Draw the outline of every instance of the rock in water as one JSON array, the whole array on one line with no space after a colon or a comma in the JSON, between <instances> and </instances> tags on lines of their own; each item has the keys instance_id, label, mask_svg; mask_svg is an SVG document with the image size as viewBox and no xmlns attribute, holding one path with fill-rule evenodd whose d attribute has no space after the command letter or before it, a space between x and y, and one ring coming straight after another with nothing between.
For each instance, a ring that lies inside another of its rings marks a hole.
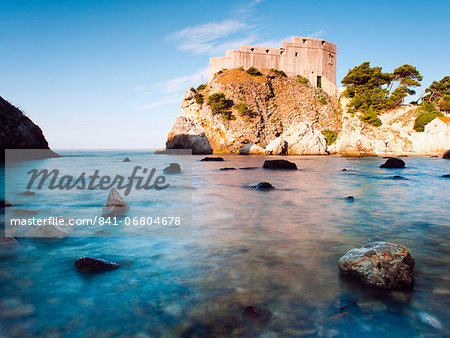
<instances>
[{"instance_id":1,"label":"rock in water","mask_svg":"<svg viewBox=\"0 0 450 338\"><path fill-rule=\"evenodd\" d=\"M16 195L25 196L34 196L35 194L35 192L29 191L24 191L26 192L19 193Z\"/></svg>"},{"instance_id":2,"label":"rock in water","mask_svg":"<svg viewBox=\"0 0 450 338\"><path fill-rule=\"evenodd\" d=\"M254 189L262 191L269 191L275 189L275 187L269 183L267 182L261 182L254 186L253 187Z\"/></svg>"},{"instance_id":3,"label":"rock in water","mask_svg":"<svg viewBox=\"0 0 450 338\"><path fill-rule=\"evenodd\" d=\"M234 170L238 170L236 168L232 167L223 167L225 168L220 168L220 170L227 171Z\"/></svg>"},{"instance_id":4,"label":"rock in water","mask_svg":"<svg viewBox=\"0 0 450 338\"><path fill-rule=\"evenodd\" d=\"M127 157L121 162L131 162L131 160Z\"/></svg>"},{"instance_id":5,"label":"rock in water","mask_svg":"<svg viewBox=\"0 0 450 338\"><path fill-rule=\"evenodd\" d=\"M13 206L12 203L7 200L0 200L0 207L11 207Z\"/></svg>"},{"instance_id":6,"label":"rock in water","mask_svg":"<svg viewBox=\"0 0 450 338\"><path fill-rule=\"evenodd\" d=\"M437 329L442 330L443 330L443 327L439 320L435 317L425 312L421 312L418 314L421 321L430 326Z\"/></svg>"},{"instance_id":7,"label":"rock in water","mask_svg":"<svg viewBox=\"0 0 450 338\"><path fill-rule=\"evenodd\" d=\"M296 164L286 160L266 160L263 165L263 168L267 169L282 170L297 170L297 168Z\"/></svg>"},{"instance_id":8,"label":"rock in water","mask_svg":"<svg viewBox=\"0 0 450 338\"><path fill-rule=\"evenodd\" d=\"M415 262L407 248L401 245L384 242L374 242L357 249L353 249L349 251L339 260L338 265L340 271L356 277L366 284L370 286L388 289L393 289L399 287L408 287L413 285L413 270Z\"/></svg>"},{"instance_id":9,"label":"rock in water","mask_svg":"<svg viewBox=\"0 0 450 338\"><path fill-rule=\"evenodd\" d=\"M0 160L5 160L5 154L4 149L32 149L35 151L23 152L19 157L26 157L17 160L32 159L54 157L58 157L60 156L50 150L47 142L40 128L35 124L17 108L12 105L0 96L0 125L2 126L0 130L0 147L2 150L0 153Z\"/></svg>"},{"instance_id":10,"label":"rock in water","mask_svg":"<svg viewBox=\"0 0 450 338\"><path fill-rule=\"evenodd\" d=\"M35 237L48 237L52 238L54 237L61 238L70 236L73 231L73 226L71 223L71 219L63 217L58 217L54 220L53 220L48 224L36 225L28 232L28 236Z\"/></svg>"},{"instance_id":11,"label":"rock in water","mask_svg":"<svg viewBox=\"0 0 450 338\"><path fill-rule=\"evenodd\" d=\"M206 157L202 159L201 160L201 161L208 162L221 162L225 160L221 157Z\"/></svg>"},{"instance_id":12,"label":"rock in water","mask_svg":"<svg viewBox=\"0 0 450 338\"><path fill-rule=\"evenodd\" d=\"M245 319L250 320L256 321L262 323L264 323L270 320L273 314L269 311L264 309L257 308L253 306L245 306L242 311L242 313Z\"/></svg>"},{"instance_id":13,"label":"rock in water","mask_svg":"<svg viewBox=\"0 0 450 338\"><path fill-rule=\"evenodd\" d=\"M163 171L164 174L176 174L181 173L181 168L179 164L177 163L170 163L169 167L166 167Z\"/></svg>"},{"instance_id":14,"label":"rock in water","mask_svg":"<svg viewBox=\"0 0 450 338\"><path fill-rule=\"evenodd\" d=\"M108 209L110 211L122 211L125 209L129 209L129 205L124 201L119 193L116 189L117 188L112 188L110 192L106 202L104 205L104 209Z\"/></svg>"},{"instance_id":15,"label":"rock in water","mask_svg":"<svg viewBox=\"0 0 450 338\"><path fill-rule=\"evenodd\" d=\"M348 196L344 199L350 202L353 202L354 201L354 197L352 196Z\"/></svg>"},{"instance_id":16,"label":"rock in water","mask_svg":"<svg viewBox=\"0 0 450 338\"><path fill-rule=\"evenodd\" d=\"M97 259L88 257L79 257L75 262L75 266L77 267L78 271L86 273L95 273L113 270L119 268L119 264L101 259Z\"/></svg>"},{"instance_id":17,"label":"rock in water","mask_svg":"<svg viewBox=\"0 0 450 338\"><path fill-rule=\"evenodd\" d=\"M240 155L263 155L265 154L265 150L261 147L257 145L254 143L248 143L241 148L239 152Z\"/></svg>"},{"instance_id":18,"label":"rock in water","mask_svg":"<svg viewBox=\"0 0 450 338\"><path fill-rule=\"evenodd\" d=\"M384 164L380 165L380 168L403 168L405 167L405 163L403 160L396 158L388 158Z\"/></svg>"},{"instance_id":19,"label":"rock in water","mask_svg":"<svg viewBox=\"0 0 450 338\"><path fill-rule=\"evenodd\" d=\"M176 122L171 131L169 132L168 137L166 144L166 149L191 149L193 154L212 154L213 151L211 147L208 139L205 135L204 131L202 127L197 125L188 117L181 116L176 118Z\"/></svg>"},{"instance_id":20,"label":"rock in water","mask_svg":"<svg viewBox=\"0 0 450 338\"><path fill-rule=\"evenodd\" d=\"M450 174L445 174L440 177L446 178L450 178Z\"/></svg>"},{"instance_id":21,"label":"rock in water","mask_svg":"<svg viewBox=\"0 0 450 338\"><path fill-rule=\"evenodd\" d=\"M358 306L357 305L357 304L351 301L340 298L336 301L335 305L336 309L340 312L341 312L350 308Z\"/></svg>"},{"instance_id":22,"label":"rock in water","mask_svg":"<svg viewBox=\"0 0 450 338\"><path fill-rule=\"evenodd\" d=\"M445 151L442 157L444 159L450 159L450 149L446 151Z\"/></svg>"}]
</instances>

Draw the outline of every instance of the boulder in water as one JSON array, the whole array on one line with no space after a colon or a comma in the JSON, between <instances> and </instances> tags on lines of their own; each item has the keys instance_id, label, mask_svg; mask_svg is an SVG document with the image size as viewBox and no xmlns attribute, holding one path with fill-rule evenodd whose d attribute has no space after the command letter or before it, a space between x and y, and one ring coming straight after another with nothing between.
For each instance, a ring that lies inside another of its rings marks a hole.
<instances>
[{"instance_id":1,"label":"boulder in water","mask_svg":"<svg viewBox=\"0 0 450 338\"><path fill-rule=\"evenodd\" d=\"M75 265L80 272L87 273L97 273L101 272L114 270L119 268L119 264L101 259L97 259L88 257L80 257L75 261Z\"/></svg>"},{"instance_id":2,"label":"boulder in water","mask_svg":"<svg viewBox=\"0 0 450 338\"><path fill-rule=\"evenodd\" d=\"M206 157L202 159L201 160L201 161L206 162L221 162L225 160L221 157Z\"/></svg>"},{"instance_id":3,"label":"boulder in water","mask_svg":"<svg viewBox=\"0 0 450 338\"><path fill-rule=\"evenodd\" d=\"M277 138L273 140L267 145L265 149L267 154L272 155L286 155L288 151L288 144L286 140L281 137L277 137Z\"/></svg>"},{"instance_id":4,"label":"boulder in water","mask_svg":"<svg viewBox=\"0 0 450 338\"><path fill-rule=\"evenodd\" d=\"M191 149L193 154L212 154L213 151L209 142L202 127L198 125L189 117L180 116L176 118L176 122L172 129L169 133L166 144L166 149Z\"/></svg>"},{"instance_id":5,"label":"boulder in water","mask_svg":"<svg viewBox=\"0 0 450 338\"><path fill-rule=\"evenodd\" d=\"M442 157L444 159L450 159L450 149L446 151L445 151Z\"/></svg>"},{"instance_id":6,"label":"boulder in water","mask_svg":"<svg viewBox=\"0 0 450 338\"><path fill-rule=\"evenodd\" d=\"M121 162L131 162L131 160L127 157Z\"/></svg>"},{"instance_id":7,"label":"boulder in water","mask_svg":"<svg viewBox=\"0 0 450 338\"><path fill-rule=\"evenodd\" d=\"M234 170L238 170L236 168L232 167L223 167L225 168L220 168L220 170L227 171Z\"/></svg>"},{"instance_id":8,"label":"boulder in water","mask_svg":"<svg viewBox=\"0 0 450 338\"><path fill-rule=\"evenodd\" d=\"M73 223L70 218L62 217L57 217L51 221L47 224L36 225L29 231L27 235L31 237L54 237L61 238L70 236L73 231L73 225L70 223Z\"/></svg>"},{"instance_id":9,"label":"boulder in water","mask_svg":"<svg viewBox=\"0 0 450 338\"><path fill-rule=\"evenodd\" d=\"M112 188L109 194L106 202L104 205L104 209L108 209L110 211L114 211L114 212L118 211L122 211L130 208L128 204L124 201L119 193L116 189L117 188Z\"/></svg>"},{"instance_id":10,"label":"boulder in water","mask_svg":"<svg viewBox=\"0 0 450 338\"><path fill-rule=\"evenodd\" d=\"M295 163L285 160L266 160L263 165L263 168L267 169L280 170L297 170L297 167Z\"/></svg>"},{"instance_id":11,"label":"boulder in water","mask_svg":"<svg viewBox=\"0 0 450 338\"><path fill-rule=\"evenodd\" d=\"M380 165L380 168L403 168L405 167L405 163L403 160L396 158L388 158L384 164Z\"/></svg>"},{"instance_id":12,"label":"boulder in water","mask_svg":"<svg viewBox=\"0 0 450 338\"><path fill-rule=\"evenodd\" d=\"M269 191L275 189L275 187L271 184L267 182L261 182L256 185L251 187L253 188L260 191Z\"/></svg>"},{"instance_id":13,"label":"boulder in water","mask_svg":"<svg viewBox=\"0 0 450 338\"><path fill-rule=\"evenodd\" d=\"M181 168L179 164L177 163L169 163L171 164L167 167L163 169L163 173L166 174L176 174L181 173Z\"/></svg>"},{"instance_id":14,"label":"boulder in water","mask_svg":"<svg viewBox=\"0 0 450 338\"><path fill-rule=\"evenodd\" d=\"M19 193L16 195L25 196L35 196L36 194L35 192L29 191L24 191L26 192Z\"/></svg>"},{"instance_id":15,"label":"boulder in water","mask_svg":"<svg viewBox=\"0 0 450 338\"><path fill-rule=\"evenodd\" d=\"M339 259L338 266L341 272L355 277L370 286L387 289L393 289L399 287L411 287L413 284L413 269L416 263L407 248L401 245L387 242L374 242L357 249L352 249Z\"/></svg>"},{"instance_id":16,"label":"boulder in water","mask_svg":"<svg viewBox=\"0 0 450 338\"><path fill-rule=\"evenodd\" d=\"M0 200L0 207L11 207L13 206L12 203L7 200Z\"/></svg>"},{"instance_id":17,"label":"boulder in water","mask_svg":"<svg viewBox=\"0 0 450 338\"><path fill-rule=\"evenodd\" d=\"M273 314L269 311L264 309L257 308L253 306L245 306L242 311L243 316L246 320L250 320L262 323L265 323L271 319L272 315Z\"/></svg>"}]
</instances>

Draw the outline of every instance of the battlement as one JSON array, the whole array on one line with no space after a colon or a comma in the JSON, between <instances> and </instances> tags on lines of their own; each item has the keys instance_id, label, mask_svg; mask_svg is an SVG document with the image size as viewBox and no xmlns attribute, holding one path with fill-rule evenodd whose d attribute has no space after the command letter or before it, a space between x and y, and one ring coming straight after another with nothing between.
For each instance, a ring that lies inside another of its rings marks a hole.
<instances>
[{"instance_id":1,"label":"battlement","mask_svg":"<svg viewBox=\"0 0 450 338\"><path fill-rule=\"evenodd\" d=\"M276 69L284 71L289 76L293 76L300 75L307 78L312 86L322 88L330 95L337 95L336 78L336 45L325 40L306 37L293 37L291 42L282 41L282 48L265 47L259 46L241 45L239 50L227 50L224 57L211 58L209 68L209 80L213 80L214 74L223 69L229 69L239 67L243 67L247 69L251 67L260 68Z\"/></svg>"}]
</instances>

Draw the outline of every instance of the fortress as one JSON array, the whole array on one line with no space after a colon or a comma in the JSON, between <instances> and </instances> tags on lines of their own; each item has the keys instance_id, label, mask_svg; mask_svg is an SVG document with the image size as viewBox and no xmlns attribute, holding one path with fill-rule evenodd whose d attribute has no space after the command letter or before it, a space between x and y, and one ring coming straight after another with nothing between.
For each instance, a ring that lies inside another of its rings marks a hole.
<instances>
[{"instance_id":1,"label":"fortress","mask_svg":"<svg viewBox=\"0 0 450 338\"><path fill-rule=\"evenodd\" d=\"M272 69L272 68L284 71L289 76L293 76L300 75L308 79L310 84L315 87L322 88L328 94L333 96L337 95L338 91L336 84L336 45L324 40L307 37L292 37L292 42L282 41L282 48L277 48L243 45L241 45L239 50L227 50L224 57L216 57L210 59L209 70L209 81L211 81L215 73L223 69L229 69L239 67L247 69L251 67Z\"/></svg>"}]
</instances>

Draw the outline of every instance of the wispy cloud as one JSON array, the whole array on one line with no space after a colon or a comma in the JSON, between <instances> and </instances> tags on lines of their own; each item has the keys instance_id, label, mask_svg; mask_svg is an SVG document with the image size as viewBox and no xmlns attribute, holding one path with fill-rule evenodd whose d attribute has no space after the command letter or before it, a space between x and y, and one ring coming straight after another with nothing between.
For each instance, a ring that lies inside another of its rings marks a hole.
<instances>
[{"instance_id":1,"label":"wispy cloud","mask_svg":"<svg viewBox=\"0 0 450 338\"><path fill-rule=\"evenodd\" d=\"M209 53L219 48L224 42L222 39L232 37L236 38L236 35L244 33L250 33L252 29L256 28L255 26L249 25L242 21L234 20L224 20L219 22L209 22L209 23L192 26L187 27L179 31L169 34L166 39L170 40L177 41L179 49L196 53Z\"/></svg>"},{"instance_id":2,"label":"wispy cloud","mask_svg":"<svg viewBox=\"0 0 450 338\"><path fill-rule=\"evenodd\" d=\"M199 70L192 74L179 77L173 78L169 80L156 83L153 87L161 88L164 92L168 93L172 93L179 92L186 90L190 86L197 83L200 83L208 80L209 66Z\"/></svg>"},{"instance_id":3,"label":"wispy cloud","mask_svg":"<svg viewBox=\"0 0 450 338\"><path fill-rule=\"evenodd\" d=\"M174 97L165 99L151 103L147 105L137 107L136 109L141 110L148 110L154 108L163 106L181 101L181 97L177 96L178 97Z\"/></svg>"},{"instance_id":4,"label":"wispy cloud","mask_svg":"<svg viewBox=\"0 0 450 338\"><path fill-rule=\"evenodd\" d=\"M317 38L322 37L326 34L326 31L321 29L322 30L315 31L317 32L313 32L309 35L313 38Z\"/></svg>"}]
</instances>

